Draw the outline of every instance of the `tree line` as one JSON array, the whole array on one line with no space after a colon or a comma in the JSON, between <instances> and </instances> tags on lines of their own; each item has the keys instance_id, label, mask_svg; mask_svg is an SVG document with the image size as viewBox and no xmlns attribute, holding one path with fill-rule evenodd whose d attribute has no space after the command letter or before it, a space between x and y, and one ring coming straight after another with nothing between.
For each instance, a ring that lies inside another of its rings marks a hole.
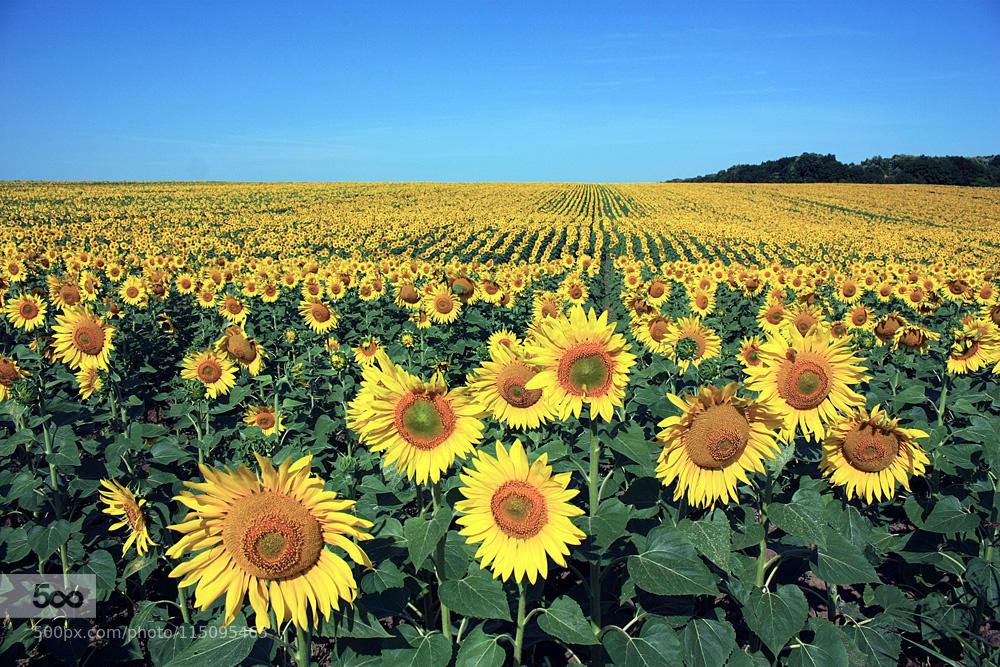
<instances>
[{"instance_id":1,"label":"tree line","mask_svg":"<svg viewBox=\"0 0 1000 667\"><path fill-rule=\"evenodd\" d=\"M954 156L896 155L889 157L875 156L859 163L840 163L833 154L807 153L794 157L785 157L754 165L740 164L715 173L686 179L674 179L670 182L781 183L828 183L832 182L857 183L926 184L993 187L1000 187L1000 155L969 157Z\"/></svg>"}]
</instances>

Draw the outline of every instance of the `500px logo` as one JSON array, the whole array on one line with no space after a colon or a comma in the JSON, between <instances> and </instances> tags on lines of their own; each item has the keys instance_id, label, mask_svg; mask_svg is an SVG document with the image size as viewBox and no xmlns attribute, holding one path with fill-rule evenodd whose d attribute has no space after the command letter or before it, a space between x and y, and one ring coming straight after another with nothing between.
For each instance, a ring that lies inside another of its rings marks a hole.
<instances>
[{"instance_id":1,"label":"500px logo","mask_svg":"<svg viewBox=\"0 0 1000 667\"><path fill-rule=\"evenodd\" d=\"M50 584L42 582L35 585L34 594L32 598L32 604L37 608L42 609L49 605L58 609L66 605L74 609L81 607L84 603L85 599L83 593L79 590L72 590L67 594L60 590L55 590L47 593L45 589L50 588Z\"/></svg>"},{"instance_id":2,"label":"500px logo","mask_svg":"<svg viewBox=\"0 0 1000 667\"><path fill-rule=\"evenodd\" d=\"M54 618L96 618L96 574L67 574L50 575L28 574L0 574L0 617L53 619Z\"/></svg>"}]
</instances>

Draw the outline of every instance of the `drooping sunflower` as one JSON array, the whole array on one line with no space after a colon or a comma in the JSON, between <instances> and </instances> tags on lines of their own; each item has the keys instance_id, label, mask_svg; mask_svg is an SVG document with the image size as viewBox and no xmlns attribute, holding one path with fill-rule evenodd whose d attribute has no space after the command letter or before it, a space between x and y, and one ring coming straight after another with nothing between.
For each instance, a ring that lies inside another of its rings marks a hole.
<instances>
[{"instance_id":1,"label":"drooping sunflower","mask_svg":"<svg viewBox=\"0 0 1000 667\"><path fill-rule=\"evenodd\" d=\"M27 371L21 369L17 363L4 355L0 354L0 402L7 400L10 396L10 390L14 383L21 379L30 375Z\"/></svg>"},{"instance_id":2,"label":"drooping sunflower","mask_svg":"<svg viewBox=\"0 0 1000 667\"><path fill-rule=\"evenodd\" d=\"M247 409L243 420L248 426L260 428L264 435L268 436L283 432L286 429L282 422L283 415L280 410L276 414L273 406L262 405L260 406L252 406Z\"/></svg>"},{"instance_id":3,"label":"drooping sunflower","mask_svg":"<svg viewBox=\"0 0 1000 667\"><path fill-rule=\"evenodd\" d=\"M371 568L371 561L355 542L372 538L365 530L374 524L348 513L356 502L339 499L334 492L324 490L324 480L310 473L311 456L293 462L290 457L276 471L270 461L255 453L261 470L260 477L245 467L219 470L200 465L205 483L184 482L187 487L201 493L184 492L174 498L191 509L182 523L168 527L184 535L166 553L177 560L187 551L200 552L171 570L169 577L182 579L177 585L182 588L197 584L194 603L204 610L225 592L225 625L231 624L248 594L259 632L271 627L267 613L273 608L279 628L287 616L299 628L305 629L319 621L320 614L329 621L330 611L340 609L340 599L352 605L357 593L357 584L347 561L324 546L329 545L342 549L355 563Z\"/></svg>"},{"instance_id":4,"label":"drooping sunflower","mask_svg":"<svg viewBox=\"0 0 1000 667\"><path fill-rule=\"evenodd\" d=\"M80 369L75 375L75 378L81 398L86 399L95 393L100 393L103 389L104 385L99 370L94 367Z\"/></svg>"},{"instance_id":5,"label":"drooping sunflower","mask_svg":"<svg viewBox=\"0 0 1000 667\"><path fill-rule=\"evenodd\" d=\"M524 385L527 390L541 390L547 394L550 406L557 418L579 417L584 404L589 404L591 420L596 414L608 422L612 419L614 408L623 404L624 389L628 382L629 371L636 360L623 335L615 332L615 323L608 323L608 312L604 311L598 317L592 307L587 313L581 306L574 306L567 317L549 317L540 321L540 334L526 344L526 358L541 371Z\"/></svg>"},{"instance_id":6,"label":"drooping sunflower","mask_svg":"<svg viewBox=\"0 0 1000 667\"><path fill-rule=\"evenodd\" d=\"M47 308L44 302L33 294L24 294L10 300L6 305L5 310L7 319L16 327L30 332L44 323Z\"/></svg>"},{"instance_id":7,"label":"drooping sunflower","mask_svg":"<svg viewBox=\"0 0 1000 667\"><path fill-rule=\"evenodd\" d=\"M242 327L238 325L233 325L225 329L223 335L215 344L215 350L219 353L224 355L254 376L259 375L262 369L264 360L266 360L268 355L255 339L250 338Z\"/></svg>"},{"instance_id":8,"label":"drooping sunflower","mask_svg":"<svg viewBox=\"0 0 1000 667\"><path fill-rule=\"evenodd\" d=\"M824 454L819 466L824 475L830 477L831 485L844 486L849 500L856 494L870 503L874 499L891 499L894 495L897 480L909 491L908 476L923 474L929 459L925 451L915 442L915 438L925 438L929 435L922 430L899 428L898 419L890 418L877 404L869 414L862 406L830 427L823 446Z\"/></svg>"},{"instance_id":9,"label":"drooping sunflower","mask_svg":"<svg viewBox=\"0 0 1000 667\"><path fill-rule=\"evenodd\" d=\"M150 545L156 545L150 537L144 507L146 503L146 499L137 499L133 493L126 487L114 480L102 479L101 484L104 488L99 490L99 498L107 507L103 509L103 513L124 518L109 528L112 530L127 527L131 533L123 546L122 555L126 554L128 548L134 544L139 555L144 557Z\"/></svg>"},{"instance_id":10,"label":"drooping sunflower","mask_svg":"<svg viewBox=\"0 0 1000 667\"><path fill-rule=\"evenodd\" d=\"M784 418L783 439L790 441L799 427L807 440L822 439L826 433L825 426L836 419L839 414L865 404L865 397L852 390L851 386L868 380L862 360L855 355L850 339L831 340L825 332L818 331L808 336L799 336L794 329L790 331L791 343L780 337L769 339L759 351L763 364L745 368L748 377L747 388L759 392L759 399Z\"/></svg>"},{"instance_id":11,"label":"drooping sunflower","mask_svg":"<svg viewBox=\"0 0 1000 667\"><path fill-rule=\"evenodd\" d=\"M396 305L411 310L419 309L421 301L420 294L415 286L412 282L400 282L395 285L394 290L394 301Z\"/></svg>"},{"instance_id":12,"label":"drooping sunflower","mask_svg":"<svg viewBox=\"0 0 1000 667\"><path fill-rule=\"evenodd\" d=\"M666 487L677 481L673 500L679 500L686 494L690 504L696 507L714 507L717 501L727 504L731 501L739 503L736 489L738 480L750 485L746 472L764 472L763 459L774 459L780 448L775 440L774 431L782 426L783 418L762 403L735 396L738 383L732 383L722 388L710 385L701 388L698 395L686 395L682 398L672 394L667 397L684 413L661 421L658 439L664 446L658 460L656 475Z\"/></svg>"},{"instance_id":13,"label":"drooping sunflower","mask_svg":"<svg viewBox=\"0 0 1000 667\"><path fill-rule=\"evenodd\" d=\"M916 325L908 325L899 328L895 333L893 337L893 350L903 350L916 353L923 354L927 352L930 342L940 340L940 334L920 326Z\"/></svg>"},{"instance_id":14,"label":"drooping sunflower","mask_svg":"<svg viewBox=\"0 0 1000 667\"><path fill-rule=\"evenodd\" d=\"M377 363L364 368L362 387L348 409L349 426L372 451L383 453L385 463L393 465L401 472L418 483L438 482L442 473L454 463L456 457L465 458L482 438L483 426L478 417L483 410L460 389L448 390L438 372L428 384L391 362L385 352L377 354Z\"/></svg>"},{"instance_id":15,"label":"drooping sunflower","mask_svg":"<svg viewBox=\"0 0 1000 667\"><path fill-rule=\"evenodd\" d=\"M110 353L114 348L113 340L117 330L104 322L103 318L95 316L91 310L83 308L70 308L57 316L57 322L53 329L53 345L55 349L56 357L76 370L83 368L96 368L108 371Z\"/></svg>"},{"instance_id":16,"label":"drooping sunflower","mask_svg":"<svg viewBox=\"0 0 1000 667\"><path fill-rule=\"evenodd\" d=\"M75 308L80 305L83 300L83 294L77 282L69 278L61 279L54 275L49 275L47 279L47 284L49 291L49 299L51 303L61 310L65 310Z\"/></svg>"},{"instance_id":17,"label":"drooping sunflower","mask_svg":"<svg viewBox=\"0 0 1000 667\"><path fill-rule=\"evenodd\" d=\"M963 374L977 371L988 364L993 357L1000 343L994 336L992 330L985 332L971 322L963 325L962 329L956 334L947 359L947 372L954 374Z\"/></svg>"},{"instance_id":18,"label":"drooping sunflower","mask_svg":"<svg viewBox=\"0 0 1000 667\"><path fill-rule=\"evenodd\" d=\"M671 346L667 356L681 368L682 372L693 364L697 369L705 359L719 357L721 352L721 339L715 331L706 325L697 317L688 317L679 319L668 333L665 342Z\"/></svg>"},{"instance_id":19,"label":"drooping sunflower","mask_svg":"<svg viewBox=\"0 0 1000 667\"><path fill-rule=\"evenodd\" d=\"M515 428L523 428L534 429L549 419L551 414L545 395L541 389L529 390L524 386L539 372L511 349L500 346L491 352L491 361L484 362L482 366L474 372L474 378L468 384L471 396L477 401L497 419Z\"/></svg>"},{"instance_id":20,"label":"drooping sunflower","mask_svg":"<svg viewBox=\"0 0 1000 667\"><path fill-rule=\"evenodd\" d=\"M299 313L304 319L308 327L314 332L318 334L325 334L337 327L339 321L339 317L328 305L321 301L317 300L313 301L301 301L299 305Z\"/></svg>"},{"instance_id":21,"label":"drooping sunflower","mask_svg":"<svg viewBox=\"0 0 1000 667\"><path fill-rule=\"evenodd\" d=\"M490 567L495 578L509 579L513 575L518 584L526 577L533 585L539 577L546 579L548 572L548 557L564 568L570 545L579 545L586 535L571 522L571 517L582 515L584 511L569 502L579 491L567 488L571 479L570 472L553 475L544 453L529 465L521 440L515 440L509 451L498 440L496 444L496 458L480 450L472 462L473 468L466 467L460 477L463 483L459 490L465 499L457 502L454 509L463 514L456 522L463 527L459 532L469 544L481 543L476 553L483 569Z\"/></svg>"},{"instance_id":22,"label":"drooping sunflower","mask_svg":"<svg viewBox=\"0 0 1000 667\"><path fill-rule=\"evenodd\" d=\"M183 361L181 375L184 379L201 382L205 386L206 396L212 399L216 398L220 395L227 395L235 385L235 374L234 367L227 357L210 348L200 352L189 354Z\"/></svg>"}]
</instances>

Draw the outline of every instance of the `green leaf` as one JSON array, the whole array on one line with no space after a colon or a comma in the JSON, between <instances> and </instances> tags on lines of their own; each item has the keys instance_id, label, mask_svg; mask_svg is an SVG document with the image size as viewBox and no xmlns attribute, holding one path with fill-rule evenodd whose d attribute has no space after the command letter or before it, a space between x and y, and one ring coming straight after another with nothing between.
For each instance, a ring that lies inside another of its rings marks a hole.
<instances>
[{"instance_id":1,"label":"green leaf","mask_svg":"<svg viewBox=\"0 0 1000 667\"><path fill-rule=\"evenodd\" d=\"M848 658L841 630L826 619L812 618L809 624L814 631L814 636L811 642L799 641L800 647L791 651L789 658L789 667L826 667L830 665L848 665Z\"/></svg>"},{"instance_id":2,"label":"green leaf","mask_svg":"<svg viewBox=\"0 0 1000 667\"><path fill-rule=\"evenodd\" d=\"M421 569L426 559L434 550L440 540L444 538L451 523L453 512L446 506L439 509L432 518L428 520L417 517L408 518L404 525L404 533L407 543L410 561L417 570Z\"/></svg>"},{"instance_id":3,"label":"green leaf","mask_svg":"<svg viewBox=\"0 0 1000 667\"><path fill-rule=\"evenodd\" d=\"M32 531L31 539L32 543L32 547L36 554L44 561L59 549L59 546L67 542L72 531L70 523L65 520L57 520L48 526Z\"/></svg>"},{"instance_id":4,"label":"green leaf","mask_svg":"<svg viewBox=\"0 0 1000 667\"><path fill-rule=\"evenodd\" d=\"M959 499L953 496L943 496L936 499L929 515L921 522L916 525L925 531L948 534L973 530L979 525L979 518L975 515L970 513L963 508Z\"/></svg>"},{"instance_id":5,"label":"green leaf","mask_svg":"<svg viewBox=\"0 0 1000 667\"><path fill-rule=\"evenodd\" d=\"M603 645L614 664L641 667L657 667L664 665L680 663L682 659L681 642L674 630L663 620L654 619L645 623L639 637L633 637L617 629L610 630L604 636Z\"/></svg>"},{"instance_id":6,"label":"green leaf","mask_svg":"<svg viewBox=\"0 0 1000 667\"><path fill-rule=\"evenodd\" d=\"M27 530L5 528L6 536L5 542L7 548L4 560L5 565L11 565L27 556L31 551L31 542L29 538L29 534Z\"/></svg>"},{"instance_id":7,"label":"green leaf","mask_svg":"<svg viewBox=\"0 0 1000 667\"><path fill-rule=\"evenodd\" d=\"M115 589L117 576L117 564L111 554L103 550L99 550L91 553L87 563L83 568L84 572L89 572L95 574L97 578L97 586L100 591L109 591Z\"/></svg>"},{"instance_id":8,"label":"green leaf","mask_svg":"<svg viewBox=\"0 0 1000 667\"><path fill-rule=\"evenodd\" d=\"M648 548L645 552L628 557L627 568L636 585L645 590L660 595L687 595L702 594L715 595L718 591L715 578L699 558L693 546L686 536L672 528L661 526L652 530L648 536Z\"/></svg>"},{"instance_id":9,"label":"green leaf","mask_svg":"<svg viewBox=\"0 0 1000 667\"><path fill-rule=\"evenodd\" d=\"M413 648L385 650L383 654L383 664L395 667L439 667L450 663L452 655L452 645L439 631L422 635L412 644Z\"/></svg>"},{"instance_id":10,"label":"green leaf","mask_svg":"<svg viewBox=\"0 0 1000 667\"><path fill-rule=\"evenodd\" d=\"M702 619L693 619L684 629L682 637L683 648L687 657L685 663L687 667L719 667L726 664L728 657L736 647L735 639L736 635L732 626L727 622Z\"/></svg>"},{"instance_id":11,"label":"green leaf","mask_svg":"<svg viewBox=\"0 0 1000 667\"><path fill-rule=\"evenodd\" d=\"M815 574L829 584L838 585L846 585L875 582L879 581L876 572L860 550L852 543L835 531L827 528L825 542L825 546L821 546L818 551L816 565L814 569Z\"/></svg>"},{"instance_id":12,"label":"green leaf","mask_svg":"<svg viewBox=\"0 0 1000 667\"><path fill-rule=\"evenodd\" d=\"M353 607L344 608L341 612L334 612L331 619L334 630L328 634L332 636L368 639L379 639L392 637L374 614L357 602Z\"/></svg>"},{"instance_id":13,"label":"green leaf","mask_svg":"<svg viewBox=\"0 0 1000 667\"><path fill-rule=\"evenodd\" d=\"M900 635L887 631L883 628L871 625L845 627L843 631L854 646L867 658L865 665L872 667L897 667L900 649Z\"/></svg>"},{"instance_id":14,"label":"green leaf","mask_svg":"<svg viewBox=\"0 0 1000 667\"><path fill-rule=\"evenodd\" d=\"M642 427L636 423L632 423L625 432L610 440L608 444L611 449L644 467L653 468L654 462L661 448L647 441Z\"/></svg>"},{"instance_id":15,"label":"green leaf","mask_svg":"<svg viewBox=\"0 0 1000 667\"><path fill-rule=\"evenodd\" d=\"M567 596L560 596L538 618L538 625L545 632L569 644L588 645L593 645L598 643L590 623L584 615L580 607L574 600Z\"/></svg>"},{"instance_id":16,"label":"green leaf","mask_svg":"<svg viewBox=\"0 0 1000 667\"><path fill-rule=\"evenodd\" d=\"M246 621L242 614L238 614L236 618L229 626L223 627L220 618L209 624L203 631L200 636L177 653L166 663L165 667L201 667L209 665L213 667L232 667L239 664L250 654L257 639L257 635L252 629L247 627Z\"/></svg>"},{"instance_id":17,"label":"green leaf","mask_svg":"<svg viewBox=\"0 0 1000 667\"><path fill-rule=\"evenodd\" d=\"M627 524L631 513L629 508L617 498L609 498L600 503L597 515L592 518L586 516L583 520L586 533L594 538L594 545L602 548L609 546L627 533Z\"/></svg>"},{"instance_id":18,"label":"green leaf","mask_svg":"<svg viewBox=\"0 0 1000 667\"><path fill-rule=\"evenodd\" d=\"M749 602L744 607L744 616L748 625L772 652L776 657L789 639L798 634L805 622L808 615L808 604L801 589L797 585L787 584L780 587L774 592L755 587L750 595Z\"/></svg>"},{"instance_id":19,"label":"green leaf","mask_svg":"<svg viewBox=\"0 0 1000 667\"><path fill-rule=\"evenodd\" d=\"M791 502L787 504L770 503L767 508L767 515L771 522L787 533L805 539L814 544L821 546L825 545L826 523L824 519L825 508L819 493L809 490L799 490L794 495Z\"/></svg>"},{"instance_id":20,"label":"green leaf","mask_svg":"<svg viewBox=\"0 0 1000 667\"><path fill-rule=\"evenodd\" d=\"M891 400L892 407L895 412L899 412L907 405L918 405L923 404L926 400L924 384L915 383L909 385L903 390L898 392Z\"/></svg>"},{"instance_id":21,"label":"green leaf","mask_svg":"<svg viewBox=\"0 0 1000 667\"><path fill-rule=\"evenodd\" d=\"M697 551L725 571L730 571L732 562L731 545L732 530L728 519L722 510L715 510L709 519L704 519L696 521L685 519L678 524L678 528L691 542Z\"/></svg>"},{"instance_id":22,"label":"green leaf","mask_svg":"<svg viewBox=\"0 0 1000 667\"><path fill-rule=\"evenodd\" d=\"M504 651L496 642L496 637L488 635L483 631L482 626L477 626L463 638L456 658L455 667L502 667L505 661L506 655Z\"/></svg>"},{"instance_id":23,"label":"green leaf","mask_svg":"<svg viewBox=\"0 0 1000 667\"><path fill-rule=\"evenodd\" d=\"M978 557L972 559L969 563L965 575L970 587L978 598L989 608L995 609L1000 606L1000 568L995 562L988 562Z\"/></svg>"},{"instance_id":24,"label":"green leaf","mask_svg":"<svg viewBox=\"0 0 1000 667\"><path fill-rule=\"evenodd\" d=\"M461 615L484 619L498 619L510 621L511 617L507 597L499 580L494 578L485 570L476 569L473 573L458 581L446 581L441 584L440 595L442 603Z\"/></svg>"}]
</instances>

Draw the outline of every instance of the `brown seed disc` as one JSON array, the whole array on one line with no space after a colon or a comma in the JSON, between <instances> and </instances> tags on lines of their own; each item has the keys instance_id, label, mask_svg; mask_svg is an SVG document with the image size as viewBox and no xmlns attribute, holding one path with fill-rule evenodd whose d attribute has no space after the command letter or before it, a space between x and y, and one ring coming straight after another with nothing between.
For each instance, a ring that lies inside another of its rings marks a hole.
<instances>
[{"instance_id":1,"label":"brown seed disc","mask_svg":"<svg viewBox=\"0 0 1000 667\"><path fill-rule=\"evenodd\" d=\"M691 460L700 467L711 469L721 469L737 461L746 449L749 440L750 426L744 415L731 403L712 406L695 416L684 436L685 448Z\"/></svg>"}]
</instances>

